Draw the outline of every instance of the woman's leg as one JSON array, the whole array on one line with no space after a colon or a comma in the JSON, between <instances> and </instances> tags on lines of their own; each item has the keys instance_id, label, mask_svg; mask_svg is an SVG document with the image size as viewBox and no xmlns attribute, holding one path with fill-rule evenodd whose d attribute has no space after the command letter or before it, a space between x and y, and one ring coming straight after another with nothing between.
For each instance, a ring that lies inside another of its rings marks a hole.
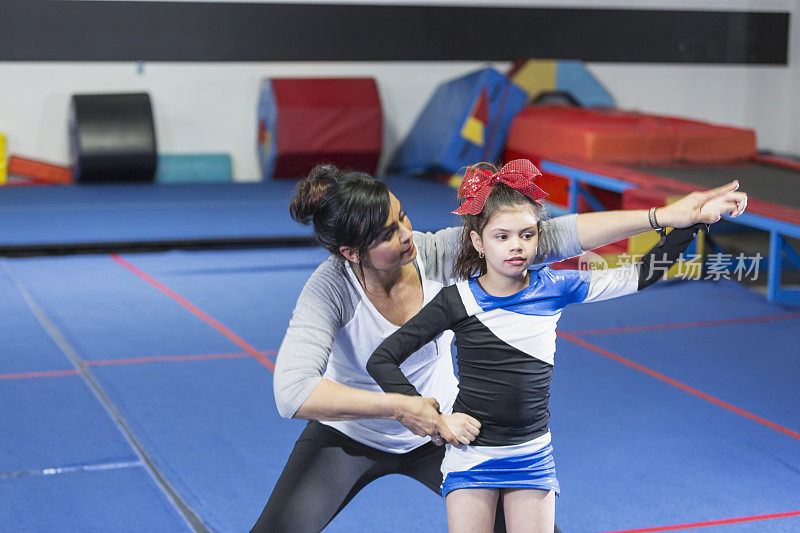
<instances>
[{"instance_id":1,"label":"woman's leg","mask_svg":"<svg viewBox=\"0 0 800 533\"><path fill-rule=\"evenodd\" d=\"M431 443L427 443L409 452L398 456L399 462L398 473L408 476L420 482L439 495L442 481L441 465L445 452L445 446L437 446Z\"/></svg>"},{"instance_id":2,"label":"woman's leg","mask_svg":"<svg viewBox=\"0 0 800 533\"><path fill-rule=\"evenodd\" d=\"M499 489L457 489L450 492L446 498L448 528L450 533L490 533L494 530L495 516L499 493Z\"/></svg>"},{"instance_id":3,"label":"woman's leg","mask_svg":"<svg viewBox=\"0 0 800 533\"><path fill-rule=\"evenodd\" d=\"M258 533L296 532L301 533L320 532L362 488L379 477L395 471L396 463L393 454L376 450L353 440L341 433L316 421L311 421L299 437L283 471L266 505L252 531Z\"/></svg>"},{"instance_id":4,"label":"woman's leg","mask_svg":"<svg viewBox=\"0 0 800 533\"><path fill-rule=\"evenodd\" d=\"M503 489L503 499L508 533L551 533L554 529L555 501L555 492L535 489Z\"/></svg>"}]
</instances>

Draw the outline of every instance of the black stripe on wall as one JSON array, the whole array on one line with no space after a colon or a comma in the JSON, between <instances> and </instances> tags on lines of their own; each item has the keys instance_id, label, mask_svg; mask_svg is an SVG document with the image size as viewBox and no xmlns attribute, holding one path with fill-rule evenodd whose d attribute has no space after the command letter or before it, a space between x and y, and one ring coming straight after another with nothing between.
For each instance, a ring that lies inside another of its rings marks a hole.
<instances>
[{"instance_id":1,"label":"black stripe on wall","mask_svg":"<svg viewBox=\"0 0 800 533\"><path fill-rule=\"evenodd\" d=\"M0 0L0 60L23 61L219 61L506 60L530 57L622 62L749 64L787 64L789 13L745 12L418 6L236 3Z\"/></svg>"}]
</instances>

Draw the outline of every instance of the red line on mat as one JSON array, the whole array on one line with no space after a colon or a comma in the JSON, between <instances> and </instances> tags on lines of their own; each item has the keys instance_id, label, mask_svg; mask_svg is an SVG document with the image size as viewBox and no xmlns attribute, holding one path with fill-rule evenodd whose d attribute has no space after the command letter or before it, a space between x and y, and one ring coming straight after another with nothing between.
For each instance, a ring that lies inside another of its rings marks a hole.
<instances>
[{"instance_id":1,"label":"red line on mat","mask_svg":"<svg viewBox=\"0 0 800 533\"><path fill-rule=\"evenodd\" d=\"M260 352L236 334L187 300L143 271L139 269L116 254L111 254L111 258L118 263L155 287L170 297L218 331L271 371L275 369L274 363L269 360Z\"/></svg>"},{"instance_id":2,"label":"red line on mat","mask_svg":"<svg viewBox=\"0 0 800 533\"><path fill-rule=\"evenodd\" d=\"M154 362L177 362L203 360L233 359L251 357L246 353L231 353L229 354L208 354L176 356L153 356L137 358L82 361L81 367L139 364ZM0 380L36 378L76 375L80 374L79 370L74 369L72 370L46 371L8 374L0 374ZM266 356L274 356L277 352L273 350L272 351L260 352Z\"/></svg>"},{"instance_id":3,"label":"red line on mat","mask_svg":"<svg viewBox=\"0 0 800 533\"><path fill-rule=\"evenodd\" d=\"M80 371L76 369L70 370L46 371L36 372L18 373L4 374L0 374L0 380L35 378L51 377L75 375L80 374Z\"/></svg>"},{"instance_id":4,"label":"red line on mat","mask_svg":"<svg viewBox=\"0 0 800 533\"><path fill-rule=\"evenodd\" d=\"M231 359L251 357L246 353L230 353L228 354L207 354L193 355L171 356L152 356L137 358L102 360L93 360L81 362L83 367L94 366L127 365L130 364L140 364L154 362L180 362L185 361L208 360ZM274 355L276 351L260 352L265 355Z\"/></svg>"},{"instance_id":5,"label":"red line on mat","mask_svg":"<svg viewBox=\"0 0 800 533\"><path fill-rule=\"evenodd\" d=\"M800 511L791 511L793 512L777 513L724 519L691 523L641 528L635 529L622 530L606 533L650 533L703 527L707 527L730 524L763 520L800 516Z\"/></svg>"},{"instance_id":6,"label":"red line on mat","mask_svg":"<svg viewBox=\"0 0 800 533\"><path fill-rule=\"evenodd\" d=\"M800 433L779 425L766 419L742 409L683 383L633 361L583 340L565 332L557 332L558 336L570 341L590 350L637 370L662 381L686 392L739 415L791 437L800 440Z\"/></svg>"},{"instance_id":7,"label":"red line on mat","mask_svg":"<svg viewBox=\"0 0 800 533\"><path fill-rule=\"evenodd\" d=\"M738 318L707 321L698 321L638 326L636 326L577 331L570 331L569 334L578 336L610 334L632 332L665 330L672 329L682 329L696 327L701 327L755 323L759 323L800 317L800 313L791 313L787 314L753 317Z\"/></svg>"}]
</instances>

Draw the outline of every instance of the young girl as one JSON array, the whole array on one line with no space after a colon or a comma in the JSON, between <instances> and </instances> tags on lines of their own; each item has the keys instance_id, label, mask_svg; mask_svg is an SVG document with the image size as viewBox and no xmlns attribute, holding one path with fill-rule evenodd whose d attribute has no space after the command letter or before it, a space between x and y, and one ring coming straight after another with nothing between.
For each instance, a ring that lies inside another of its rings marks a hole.
<instances>
[{"instance_id":1,"label":"young girl","mask_svg":"<svg viewBox=\"0 0 800 533\"><path fill-rule=\"evenodd\" d=\"M498 498L502 491L507 531L553 531L555 495L559 492L550 442L548 401L555 352L556 324L563 308L570 303L598 301L634 293L654 283L688 246L702 225L673 230L639 263L620 268L596 271L553 270L546 266L529 270L537 251L542 222L548 215L538 200L547 194L533 183L540 171L527 160L514 160L498 171L485 163L468 169L458 193L463 200L456 213L463 215L463 234L455 273L463 280L442 289L418 314L380 344L367 363L367 370L385 392L419 395L403 373L402 363L417 349L448 329L455 333L460 388L447 425L464 446L448 446L442 466L444 480L440 490L446 501L450 532L491 531ZM651 226L665 233L658 224L655 209L650 209ZM481 422L478 428L459 412L467 414Z\"/></svg>"}]
</instances>

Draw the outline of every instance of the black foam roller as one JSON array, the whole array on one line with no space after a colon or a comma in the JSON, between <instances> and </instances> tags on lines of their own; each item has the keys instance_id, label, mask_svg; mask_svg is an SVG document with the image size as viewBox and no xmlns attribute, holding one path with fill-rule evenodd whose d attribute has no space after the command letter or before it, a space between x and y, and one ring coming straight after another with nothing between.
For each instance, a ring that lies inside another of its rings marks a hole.
<instances>
[{"instance_id":1,"label":"black foam roller","mask_svg":"<svg viewBox=\"0 0 800 533\"><path fill-rule=\"evenodd\" d=\"M150 97L146 92L126 94L91 94L73 95L71 103L70 138L75 181L85 183L130 182L153 182L156 170L157 156L155 132Z\"/></svg>"}]
</instances>

